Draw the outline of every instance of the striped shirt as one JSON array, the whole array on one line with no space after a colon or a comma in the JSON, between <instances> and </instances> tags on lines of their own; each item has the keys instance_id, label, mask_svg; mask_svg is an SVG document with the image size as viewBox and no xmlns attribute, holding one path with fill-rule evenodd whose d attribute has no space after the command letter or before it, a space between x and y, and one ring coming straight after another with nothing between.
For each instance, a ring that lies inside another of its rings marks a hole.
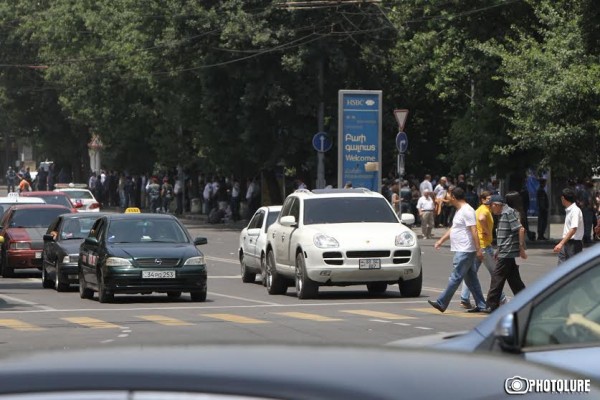
<instances>
[{"instance_id":1,"label":"striped shirt","mask_svg":"<svg viewBox=\"0 0 600 400\"><path fill-rule=\"evenodd\" d=\"M518 212L507 205L504 205L498 222L497 231L497 236L498 258L515 258L520 255L519 236L519 231L521 227Z\"/></svg>"}]
</instances>

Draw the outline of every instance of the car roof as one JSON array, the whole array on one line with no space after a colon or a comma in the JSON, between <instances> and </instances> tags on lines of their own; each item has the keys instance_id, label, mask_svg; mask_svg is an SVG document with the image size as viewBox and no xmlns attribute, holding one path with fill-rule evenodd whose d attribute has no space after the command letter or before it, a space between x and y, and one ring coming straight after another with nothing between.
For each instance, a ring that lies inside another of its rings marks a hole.
<instances>
[{"instance_id":1,"label":"car roof","mask_svg":"<svg viewBox=\"0 0 600 400\"><path fill-rule=\"evenodd\" d=\"M261 209L266 210L269 212L274 212L281 211L282 207L281 205L274 205L270 206L266 206L260 207Z\"/></svg>"},{"instance_id":2,"label":"car roof","mask_svg":"<svg viewBox=\"0 0 600 400\"><path fill-rule=\"evenodd\" d=\"M143 220L154 219L158 220L162 219L167 220L178 220L175 216L168 214L141 213L107 213L102 216L111 221L120 220Z\"/></svg>"},{"instance_id":3,"label":"car roof","mask_svg":"<svg viewBox=\"0 0 600 400\"><path fill-rule=\"evenodd\" d=\"M315 189L311 191L306 189L299 189L290 194L304 199L321 198L355 197L376 198L384 198L380 193L372 191L366 188L360 188L338 189L333 188L331 189Z\"/></svg>"},{"instance_id":4,"label":"car roof","mask_svg":"<svg viewBox=\"0 0 600 400\"><path fill-rule=\"evenodd\" d=\"M90 190L86 188L72 187L67 187L65 188L57 188L51 193L61 192L80 191L86 191L91 193L91 191Z\"/></svg>"},{"instance_id":5,"label":"car roof","mask_svg":"<svg viewBox=\"0 0 600 400\"><path fill-rule=\"evenodd\" d=\"M96 212L92 213L88 212L78 212L76 213L66 213L59 216L63 218L64 219L87 219L91 217L98 219L106 215L114 214L116 213L108 212Z\"/></svg>"},{"instance_id":6,"label":"car roof","mask_svg":"<svg viewBox=\"0 0 600 400\"><path fill-rule=\"evenodd\" d=\"M10 207L15 210L21 210L42 209L62 209L70 211L71 209L67 207L61 205L47 204L17 204Z\"/></svg>"},{"instance_id":7,"label":"car roof","mask_svg":"<svg viewBox=\"0 0 600 400\"><path fill-rule=\"evenodd\" d=\"M5 197L0 197L0 204L45 204L45 203L44 199L37 197L31 197L11 196L7 196Z\"/></svg>"},{"instance_id":8,"label":"car roof","mask_svg":"<svg viewBox=\"0 0 600 400\"><path fill-rule=\"evenodd\" d=\"M65 196L67 195L65 194L60 192L50 191L33 191L29 192L24 192L20 195L30 197L40 196L57 195L57 193L61 194Z\"/></svg>"}]
</instances>

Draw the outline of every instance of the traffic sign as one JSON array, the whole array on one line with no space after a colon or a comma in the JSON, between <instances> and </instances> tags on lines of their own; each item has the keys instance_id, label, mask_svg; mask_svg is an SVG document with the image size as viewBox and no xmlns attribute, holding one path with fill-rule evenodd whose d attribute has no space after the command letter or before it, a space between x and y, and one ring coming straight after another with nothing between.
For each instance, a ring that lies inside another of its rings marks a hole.
<instances>
[{"instance_id":1,"label":"traffic sign","mask_svg":"<svg viewBox=\"0 0 600 400\"><path fill-rule=\"evenodd\" d=\"M396 144L398 151L402 154L406 152L408 147L408 138L406 133L402 131L398 133L396 137Z\"/></svg>"},{"instance_id":2,"label":"traffic sign","mask_svg":"<svg viewBox=\"0 0 600 400\"><path fill-rule=\"evenodd\" d=\"M404 129L405 124L409 111L408 109L397 109L395 110L394 111L394 115L397 121L398 125L400 131L403 131Z\"/></svg>"},{"instance_id":3,"label":"traffic sign","mask_svg":"<svg viewBox=\"0 0 600 400\"><path fill-rule=\"evenodd\" d=\"M312 143L315 150L319 152L325 152L329 151L332 147L333 143L329 136L326 132L319 132L313 136Z\"/></svg>"}]
</instances>

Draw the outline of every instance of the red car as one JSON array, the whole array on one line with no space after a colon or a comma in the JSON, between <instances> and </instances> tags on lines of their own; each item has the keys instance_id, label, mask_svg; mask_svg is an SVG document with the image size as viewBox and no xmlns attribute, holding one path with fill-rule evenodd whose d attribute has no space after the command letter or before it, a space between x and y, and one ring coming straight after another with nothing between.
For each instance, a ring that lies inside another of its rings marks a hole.
<instances>
[{"instance_id":1,"label":"red car","mask_svg":"<svg viewBox=\"0 0 600 400\"><path fill-rule=\"evenodd\" d=\"M36 197L41 198L48 204L61 205L70 208L76 213L78 206L74 205L67 193L62 192L48 191L32 191L30 192L23 192L19 195L27 197Z\"/></svg>"},{"instance_id":2,"label":"red car","mask_svg":"<svg viewBox=\"0 0 600 400\"><path fill-rule=\"evenodd\" d=\"M43 236L49 226L59 215L74 212L71 208L58 205L42 204L33 204L29 205L14 205L5 212L0 221L0 257L2 277L13 277L15 269L37 268L41 270L42 264Z\"/></svg>"}]
</instances>

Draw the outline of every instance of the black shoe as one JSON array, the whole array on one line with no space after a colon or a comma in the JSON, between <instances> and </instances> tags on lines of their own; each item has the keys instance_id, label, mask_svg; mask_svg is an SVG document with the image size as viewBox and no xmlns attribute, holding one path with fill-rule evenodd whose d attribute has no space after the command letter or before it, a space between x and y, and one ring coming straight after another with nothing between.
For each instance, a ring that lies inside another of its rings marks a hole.
<instances>
[{"instance_id":1,"label":"black shoe","mask_svg":"<svg viewBox=\"0 0 600 400\"><path fill-rule=\"evenodd\" d=\"M428 300L428 303L433 307L442 313L446 312L445 311L445 309L441 307L437 301L434 301Z\"/></svg>"},{"instance_id":2,"label":"black shoe","mask_svg":"<svg viewBox=\"0 0 600 400\"><path fill-rule=\"evenodd\" d=\"M461 300L460 303L460 307L467 309L471 309L472 307L471 303L469 301L465 301Z\"/></svg>"},{"instance_id":3,"label":"black shoe","mask_svg":"<svg viewBox=\"0 0 600 400\"><path fill-rule=\"evenodd\" d=\"M540 236L539 235L538 240L549 240L543 236Z\"/></svg>"}]
</instances>

